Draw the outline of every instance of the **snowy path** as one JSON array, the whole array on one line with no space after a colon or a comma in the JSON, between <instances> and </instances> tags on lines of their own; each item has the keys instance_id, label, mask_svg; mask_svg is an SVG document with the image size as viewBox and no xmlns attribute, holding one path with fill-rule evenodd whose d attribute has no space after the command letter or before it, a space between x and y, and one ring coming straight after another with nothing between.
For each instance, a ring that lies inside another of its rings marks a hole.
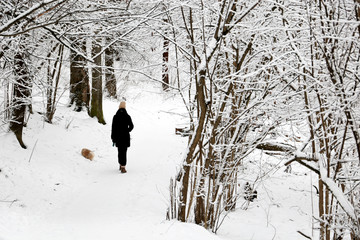
<instances>
[{"instance_id":1,"label":"snowy path","mask_svg":"<svg viewBox=\"0 0 360 240\"><path fill-rule=\"evenodd\" d=\"M56 225L61 226L58 230L58 234L64 234L64 237L71 235L75 239L110 239L119 235L127 239L141 239L145 236L151 237L159 231L155 227L165 219L166 198L160 195L168 192L161 193L158 188L163 189L164 184L169 181L168 174L163 172L166 162L165 156L171 154L171 148L168 144L169 137L160 136L164 133L164 122L153 119L157 114L150 115L146 115L147 120L151 125L143 125L145 119L139 119L133 113L135 128L132 134L133 141L128 153L128 174L119 174L116 158L116 149L109 144L105 145L102 151L98 151L99 157L98 162L89 174L92 175L90 184L83 187L65 207L53 217ZM103 138L109 138L109 132L104 134ZM108 120L108 127L110 127L110 120ZM49 236L54 236L52 231ZM106 118L111 119L111 115ZM165 150L163 146L168 146Z\"/></svg>"},{"instance_id":2,"label":"snowy path","mask_svg":"<svg viewBox=\"0 0 360 240\"><path fill-rule=\"evenodd\" d=\"M108 123L102 133L103 143L101 149L96 150L97 157L92 167L87 171L90 176L88 181L82 188L77 190L65 204L46 217L50 225L49 232L44 234L44 227L38 233L34 232L34 239L48 239L58 235L60 239L83 239L115 239L121 236L122 239L143 239L145 235L151 239L159 239L160 225L165 220L167 185L172 172L168 170L175 166L169 159L174 152L173 147L179 144L178 137L173 136L173 127L169 126L168 118L161 118L159 112L152 112L149 101L149 106L141 109L129 106L128 111L132 116L135 127L132 133L132 145L128 151L128 173L122 174L118 171L117 156L117 149L111 145L110 136L110 131L112 115L116 112L118 103L109 103L104 111Z\"/></svg>"}]
</instances>

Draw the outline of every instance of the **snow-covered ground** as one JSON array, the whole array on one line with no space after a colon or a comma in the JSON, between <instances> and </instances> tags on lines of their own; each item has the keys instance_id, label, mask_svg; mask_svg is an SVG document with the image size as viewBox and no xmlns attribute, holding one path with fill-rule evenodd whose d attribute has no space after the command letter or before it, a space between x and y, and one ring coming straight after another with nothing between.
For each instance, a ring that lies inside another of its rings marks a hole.
<instances>
[{"instance_id":1,"label":"snow-covered ground","mask_svg":"<svg viewBox=\"0 0 360 240\"><path fill-rule=\"evenodd\" d=\"M170 94L160 95L161 90L148 87L130 86L126 92L128 113L132 116L135 127L131 135L132 139L131 146L128 151L128 173L122 174L118 171L117 152L110 139L111 122L119 103L115 101L105 100L103 105L106 125L99 125L96 119L89 118L85 112L75 113L64 105L59 104L53 124L48 124L41 120L41 115L37 113L31 116L28 125L24 130L24 141L28 146L27 150L21 149L12 133L0 135L0 240L71 240L154 239L179 239L196 240L207 239L238 240L305 239L297 231L311 236L312 221L311 178L301 168L293 167L293 174L285 173L283 167L276 167L277 160L265 161L266 158L255 154L252 163L248 162L242 177L243 181L251 180L261 172L265 172L272 168L276 169L257 182L258 198L245 210L243 206L244 201L240 200L235 211L228 214L217 236L196 225L165 220L168 197L169 178L174 176L179 166L186 148L187 139L175 135L175 127L185 121L177 113L184 112L181 101ZM80 150L85 147L95 151L95 159L91 162L80 155Z\"/></svg>"}]
</instances>

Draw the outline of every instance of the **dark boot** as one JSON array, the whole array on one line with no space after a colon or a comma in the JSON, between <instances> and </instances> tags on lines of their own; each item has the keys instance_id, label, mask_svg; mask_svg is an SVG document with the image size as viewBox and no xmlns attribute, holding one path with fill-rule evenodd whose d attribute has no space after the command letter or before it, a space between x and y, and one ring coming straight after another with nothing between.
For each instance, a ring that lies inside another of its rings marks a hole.
<instances>
[{"instance_id":1,"label":"dark boot","mask_svg":"<svg viewBox=\"0 0 360 240\"><path fill-rule=\"evenodd\" d=\"M125 166L122 166L120 167L121 173L126 173L127 172L125 168Z\"/></svg>"}]
</instances>

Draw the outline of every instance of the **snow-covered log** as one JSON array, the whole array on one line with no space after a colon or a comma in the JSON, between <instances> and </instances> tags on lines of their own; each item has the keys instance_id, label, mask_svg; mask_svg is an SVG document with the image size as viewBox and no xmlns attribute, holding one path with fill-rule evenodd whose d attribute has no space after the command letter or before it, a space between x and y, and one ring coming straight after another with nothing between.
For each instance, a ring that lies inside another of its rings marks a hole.
<instances>
[{"instance_id":1,"label":"snow-covered log","mask_svg":"<svg viewBox=\"0 0 360 240\"><path fill-rule=\"evenodd\" d=\"M261 150L273 152L278 152L291 153L295 151L296 149L295 147L289 144L276 142L262 142L257 145L256 148Z\"/></svg>"}]
</instances>

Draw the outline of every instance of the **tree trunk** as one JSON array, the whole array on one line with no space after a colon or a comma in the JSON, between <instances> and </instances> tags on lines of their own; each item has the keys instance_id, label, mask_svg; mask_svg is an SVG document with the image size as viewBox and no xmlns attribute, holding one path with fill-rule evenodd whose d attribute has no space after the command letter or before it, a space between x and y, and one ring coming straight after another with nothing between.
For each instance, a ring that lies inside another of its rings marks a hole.
<instances>
[{"instance_id":1,"label":"tree trunk","mask_svg":"<svg viewBox=\"0 0 360 240\"><path fill-rule=\"evenodd\" d=\"M13 88L13 95L12 106L13 104L12 115L10 125L10 130L15 133L17 139L22 148L26 149L27 148L22 139L22 135L24 124L25 114L26 110L26 106L29 105L28 99L30 96L30 82L29 71L26 64L25 59L24 53L18 50L14 57L14 62L15 82Z\"/></svg>"},{"instance_id":2,"label":"tree trunk","mask_svg":"<svg viewBox=\"0 0 360 240\"><path fill-rule=\"evenodd\" d=\"M164 37L163 48L163 61L162 72L163 90L165 91L169 89L169 74L168 70L169 58L169 40Z\"/></svg>"},{"instance_id":3,"label":"tree trunk","mask_svg":"<svg viewBox=\"0 0 360 240\"><path fill-rule=\"evenodd\" d=\"M200 141L205 123L206 113L205 90L205 79L206 69L204 69L199 71L199 81L195 84L197 84L197 88L199 108L199 118L197 127L189 145L189 149L185 159L185 163L183 167L184 174L181 185L180 198L180 205L179 209L178 220L185 222L186 220L186 209L188 190L189 186L188 181L189 183L190 169L191 171L190 165L193 160L193 155L197 146L199 141Z\"/></svg>"},{"instance_id":4,"label":"tree trunk","mask_svg":"<svg viewBox=\"0 0 360 240\"><path fill-rule=\"evenodd\" d=\"M183 166L183 168L184 173L181 184L180 196L180 202L178 210L178 220L184 222L186 221L186 208L188 201L188 194L189 182L190 170L190 166L188 165Z\"/></svg>"},{"instance_id":5,"label":"tree trunk","mask_svg":"<svg viewBox=\"0 0 360 240\"><path fill-rule=\"evenodd\" d=\"M117 94L116 79L114 71L114 51L113 47L110 47L105 50L105 64L106 68L105 77L105 86L109 97L117 98Z\"/></svg>"},{"instance_id":6,"label":"tree trunk","mask_svg":"<svg viewBox=\"0 0 360 240\"><path fill-rule=\"evenodd\" d=\"M169 74L168 70L169 58L169 41L167 37L168 33L168 32L166 29L164 35L163 40L163 50L162 59L163 63L162 68L162 79L163 83L162 86L164 91L167 91L169 88ZM168 23L169 21L167 17L168 16L164 16L163 20L165 28L167 28ZM166 6L164 6L164 10L166 10Z\"/></svg>"},{"instance_id":7,"label":"tree trunk","mask_svg":"<svg viewBox=\"0 0 360 240\"><path fill-rule=\"evenodd\" d=\"M355 4L355 10L356 20L359 21L360 21L360 0L354 0ZM359 35L360 33L360 25L359 24L357 28L358 28Z\"/></svg>"},{"instance_id":8,"label":"tree trunk","mask_svg":"<svg viewBox=\"0 0 360 240\"><path fill-rule=\"evenodd\" d=\"M53 66L52 71L51 70L51 62L49 59L48 66L48 75L47 98L46 119L47 122L51 123L56 109L55 104L56 106L56 99L60 77L62 65L63 58L63 54L64 46L60 44L57 58ZM53 86L54 84L54 79L55 81L55 86Z\"/></svg>"},{"instance_id":9,"label":"tree trunk","mask_svg":"<svg viewBox=\"0 0 360 240\"><path fill-rule=\"evenodd\" d=\"M71 51L70 56L71 61L70 66L70 105L76 104L74 110L78 112L82 111L83 107L89 108L90 94L89 79L86 68L85 63L85 59L80 55L73 51ZM82 50L86 53L86 44L84 41L82 44Z\"/></svg>"},{"instance_id":10,"label":"tree trunk","mask_svg":"<svg viewBox=\"0 0 360 240\"><path fill-rule=\"evenodd\" d=\"M101 59L101 55L98 55L94 60L94 65L92 68L92 91L91 106L89 115L92 117L97 117L99 123L103 124L107 124L106 123L103 116L102 101L102 74ZM101 51L101 47L98 43L94 43L92 49L93 57Z\"/></svg>"},{"instance_id":11,"label":"tree trunk","mask_svg":"<svg viewBox=\"0 0 360 240\"><path fill-rule=\"evenodd\" d=\"M51 123L50 114L52 109L51 102L52 104L53 87L52 89L53 83L53 76L55 67L57 63L57 60L55 64L54 63L54 68L52 71L51 66L51 61L49 58L48 62L47 71L47 81L46 96L47 100L46 107L46 121L50 123Z\"/></svg>"}]
</instances>

